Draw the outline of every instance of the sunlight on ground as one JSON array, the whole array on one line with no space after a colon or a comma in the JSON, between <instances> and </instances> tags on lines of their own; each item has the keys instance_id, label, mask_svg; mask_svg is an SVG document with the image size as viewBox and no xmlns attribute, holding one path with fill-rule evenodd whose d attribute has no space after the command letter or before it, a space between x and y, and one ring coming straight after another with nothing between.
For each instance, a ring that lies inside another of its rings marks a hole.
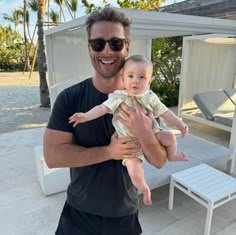
<instances>
[{"instance_id":1,"label":"sunlight on ground","mask_svg":"<svg viewBox=\"0 0 236 235\"><path fill-rule=\"evenodd\" d=\"M47 123L35 124L36 123L32 123L28 124L24 124L19 127L21 128L28 129L29 128L33 128L46 127L47 125Z\"/></svg>"}]
</instances>

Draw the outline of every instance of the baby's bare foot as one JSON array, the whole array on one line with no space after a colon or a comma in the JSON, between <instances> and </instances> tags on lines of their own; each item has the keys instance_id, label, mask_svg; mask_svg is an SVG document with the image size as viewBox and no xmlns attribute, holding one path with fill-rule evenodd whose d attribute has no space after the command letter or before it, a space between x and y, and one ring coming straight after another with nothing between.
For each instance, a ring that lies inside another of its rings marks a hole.
<instances>
[{"instance_id":1,"label":"baby's bare foot","mask_svg":"<svg viewBox=\"0 0 236 235\"><path fill-rule=\"evenodd\" d=\"M181 153L177 153L176 156L175 161L188 161L189 160L187 156L184 152L179 152Z\"/></svg>"}]
</instances>

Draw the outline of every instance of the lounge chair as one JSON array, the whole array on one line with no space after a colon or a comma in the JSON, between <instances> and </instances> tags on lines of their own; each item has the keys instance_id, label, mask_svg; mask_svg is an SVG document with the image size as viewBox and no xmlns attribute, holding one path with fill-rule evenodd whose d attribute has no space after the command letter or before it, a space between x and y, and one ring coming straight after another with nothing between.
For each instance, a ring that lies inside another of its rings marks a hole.
<instances>
[{"instance_id":1,"label":"lounge chair","mask_svg":"<svg viewBox=\"0 0 236 235\"><path fill-rule=\"evenodd\" d=\"M195 94L193 97L194 102L196 103L198 107L201 111L204 117L208 120L227 126L232 127L233 120L234 116L236 97L236 89L229 89L227 90L222 90L212 91Z\"/></svg>"}]
</instances>

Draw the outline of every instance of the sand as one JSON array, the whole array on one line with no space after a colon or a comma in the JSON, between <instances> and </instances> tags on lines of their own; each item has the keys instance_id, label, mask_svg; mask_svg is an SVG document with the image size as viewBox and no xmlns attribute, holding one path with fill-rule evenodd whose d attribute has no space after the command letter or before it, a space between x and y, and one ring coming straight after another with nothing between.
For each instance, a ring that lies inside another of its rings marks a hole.
<instances>
[{"instance_id":1,"label":"sand","mask_svg":"<svg viewBox=\"0 0 236 235\"><path fill-rule=\"evenodd\" d=\"M16 72L6 73L0 72L0 134L3 133L19 130L46 126L50 115L50 108L44 108L40 107L39 84L39 77L38 72L34 72L29 80L29 73Z\"/></svg>"}]
</instances>

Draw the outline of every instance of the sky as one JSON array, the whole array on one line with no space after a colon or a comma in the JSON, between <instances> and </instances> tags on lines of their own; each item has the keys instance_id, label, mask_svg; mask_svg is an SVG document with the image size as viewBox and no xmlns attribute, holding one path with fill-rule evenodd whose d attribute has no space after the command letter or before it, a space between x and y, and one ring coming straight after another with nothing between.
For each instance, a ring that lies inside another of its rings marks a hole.
<instances>
[{"instance_id":1,"label":"sky","mask_svg":"<svg viewBox=\"0 0 236 235\"><path fill-rule=\"evenodd\" d=\"M11 16L14 9L18 9L19 7L23 6L23 0L0 0L0 25L8 26L10 24L9 21L4 20L3 17L3 13L5 13ZM34 30L35 25L36 21L36 13L32 12L31 15L30 21L30 25L31 35ZM85 15L85 12L82 6L83 6L80 0L79 3L78 10L76 16L77 17L79 17ZM161 6L165 5L169 5L174 3L175 2L181 2L185 0L166 0L166 2ZM57 9L57 7L54 2L53 0L50 0L50 4L51 8L56 9ZM17 31L19 31L22 35L23 30L23 26L21 25L19 25L17 29ZM96 5L97 5L103 1L101 0L93 0L92 2ZM116 4L116 0L113 0L109 1L113 6L117 6ZM70 15L69 14L66 9L65 11L65 15L66 14ZM14 25L12 24L11 23L12 29L14 29ZM71 19L69 16L67 18Z\"/></svg>"}]
</instances>

